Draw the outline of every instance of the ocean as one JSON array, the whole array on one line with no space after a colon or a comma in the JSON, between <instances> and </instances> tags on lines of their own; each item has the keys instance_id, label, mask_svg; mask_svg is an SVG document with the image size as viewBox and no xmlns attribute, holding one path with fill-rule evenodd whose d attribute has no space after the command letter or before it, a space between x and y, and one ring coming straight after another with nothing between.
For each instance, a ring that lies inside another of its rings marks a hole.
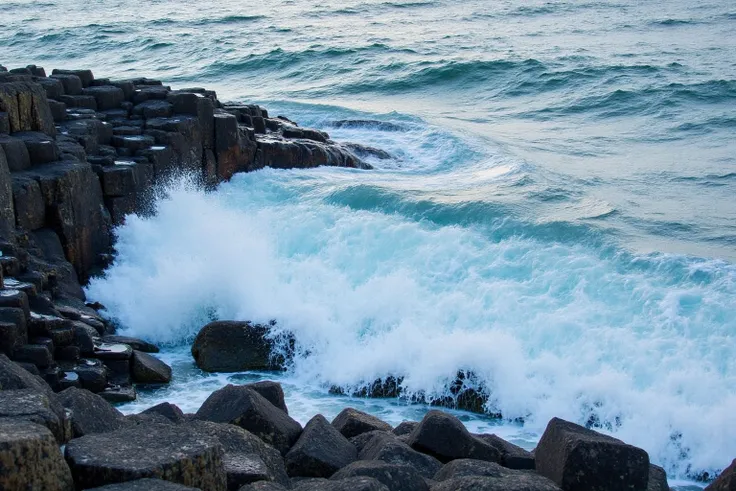
<instances>
[{"instance_id":1,"label":"ocean","mask_svg":"<svg viewBox=\"0 0 736 491\"><path fill-rule=\"evenodd\" d=\"M335 140L357 142L386 150L393 158L369 161L376 169L263 170L237 176L209 194L182 178L160 196L155 217L132 217L118 230L115 264L86 288L89 297L105 304L124 332L166 345L162 356L176 369L171 387L141 392L138 401L122 408L129 413L167 399L193 412L212 390L228 382L272 378L273 374L206 375L195 368L188 348L198 329L210 319L278 320L278 327L293 332L301 349L288 372L275 376L284 384L291 413L303 423L317 411L331 418L345 406L357 406L393 423L420 418L427 407L394 400L369 400L329 394L330 386L356 389L382 376L402 376L407 392L442 398L459 369L475 373L489 396L488 413L502 413L503 418L456 412L472 430L494 432L531 449L552 415L587 424L646 449L677 485L726 467L736 455L736 14L733 2L538 1L276 0L266 3L87 0L7 1L0 2L0 63L10 67L38 64L47 68L93 68L98 77L150 76L177 87L202 86L217 90L220 100L256 102L301 124L326 130Z\"/></svg>"}]
</instances>

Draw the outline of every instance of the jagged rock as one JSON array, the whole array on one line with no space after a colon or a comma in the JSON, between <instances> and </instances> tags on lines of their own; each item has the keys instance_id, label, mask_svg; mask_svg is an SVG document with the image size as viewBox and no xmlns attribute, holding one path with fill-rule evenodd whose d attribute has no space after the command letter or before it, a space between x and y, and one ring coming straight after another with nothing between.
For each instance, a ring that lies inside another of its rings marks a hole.
<instances>
[{"instance_id":1,"label":"jagged rock","mask_svg":"<svg viewBox=\"0 0 736 491\"><path fill-rule=\"evenodd\" d=\"M667 481L667 476L665 470L661 467L651 464L650 463L649 471L649 475L647 491L671 491ZM734 484L736 485L736 481Z\"/></svg>"},{"instance_id":2,"label":"jagged rock","mask_svg":"<svg viewBox=\"0 0 736 491\"><path fill-rule=\"evenodd\" d=\"M389 491L389 488L377 480L371 477L358 476L337 480L330 480L319 478L310 478L295 482L292 488L295 491Z\"/></svg>"},{"instance_id":3,"label":"jagged rock","mask_svg":"<svg viewBox=\"0 0 736 491\"><path fill-rule=\"evenodd\" d=\"M255 383L247 384L247 386L257 392L275 406L288 414L288 409L286 405L283 389L279 383L272 381L261 381Z\"/></svg>"},{"instance_id":4,"label":"jagged rock","mask_svg":"<svg viewBox=\"0 0 736 491\"><path fill-rule=\"evenodd\" d=\"M0 419L0 461L2 465L0 473L0 489L13 490L74 491L74 485L70 471L62 456L57 443L50 431L42 426L27 422Z\"/></svg>"},{"instance_id":5,"label":"jagged rock","mask_svg":"<svg viewBox=\"0 0 736 491\"><path fill-rule=\"evenodd\" d=\"M275 447L284 455L297 440L302 430L301 425L256 392L246 386L227 385L227 386L211 394L196 414L196 418L215 422L235 424L249 431Z\"/></svg>"},{"instance_id":6,"label":"jagged rock","mask_svg":"<svg viewBox=\"0 0 736 491\"><path fill-rule=\"evenodd\" d=\"M31 389L48 394L52 393L50 387L39 378L33 376L17 364L13 362L4 354L0 354L0 388L5 391L10 390Z\"/></svg>"},{"instance_id":7,"label":"jagged rock","mask_svg":"<svg viewBox=\"0 0 736 491\"><path fill-rule=\"evenodd\" d=\"M332 425L347 438L351 438L360 434L376 430L384 431L388 432L392 431L392 427L388 424L373 416L352 408L344 408L332 422Z\"/></svg>"},{"instance_id":8,"label":"jagged rock","mask_svg":"<svg viewBox=\"0 0 736 491\"><path fill-rule=\"evenodd\" d=\"M397 436L407 435L411 434L419 423L412 421L405 421L400 423L397 427L393 429L392 433Z\"/></svg>"},{"instance_id":9,"label":"jagged rock","mask_svg":"<svg viewBox=\"0 0 736 491\"><path fill-rule=\"evenodd\" d=\"M434 456L444 463L454 459L469 458L494 462L500 462L501 454L497 449L472 436L461 422L456 417L437 410L433 410L428 412L410 435L407 442L413 449Z\"/></svg>"},{"instance_id":10,"label":"jagged rock","mask_svg":"<svg viewBox=\"0 0 736 491\"><path fill-rule=\"evenodd\" d=\"M414 450L391 433L377 434L364 446L359 455L360 460L377 460L392 464L401 465L407 465L414 468L424 477L430 479L441 469L442 463L434 457L420 453Z\"/></svg>"},{"instance_id":11,"label":"jagged rock","mask_svg":"<svg viewBox=\"0 0 736 491\"><path fill-rule=\"evenodd\" d=\"M273 342L267 338L269 327L246 322L226 321L215 321L203 327L198 334L192 346L192 353L198 367L208 372L232 372L248 370L259 370L278 369L281 365L272 356Z\"/></svg>"},{"instance_id":12,"label":"jagged rock","mask_svg":"<svg viewBox=\"0 0 736 491\"><path fill-rule=\"evenodd\" d=\"M86 490L89 491L205 491L198 488L194 488L158 479L147 479L139 479L122 483L112 484Z\"/></svg>"},{"instance_id":13,"label":"jagged rock","mask_svg":"<svg viewBox=\"0 0 736 491\"><path fill-rule=\"evenodd\" d=\"M224 180L228 180L237 172L247 170L247 167L249 159L244 156L240 144L240 137L237 118L235 116L225 112L218 112L214 114L214 147L217 163L217 174L220 179Z\"/></svg>"},{"instance_id":14,"label":"jagged rock","mask_svg":"<svg viewBox=\"0 0 736 491\"><path fill-rule=\"evenodd\" d=\"M113 335L105 335L102 339L105 343L114 344L124 344L128 345L135 350L147 353L159 353L159 348L153 344L140 339L127 336Z\"/></svg>"},{"instance_id":15,"label":"jagged rock","mask_svg":"<svg viewBox=\"0 0 736 491\"><path fill-rule=\"evenodd\" d=\"M132 360L132 374L134 381L140 383L161 384L170 382L172 374L171 368L161 360L141 351L134 350Z\"/></svg>"},{"instance_id":16,"label":"jagged rock","mask_svg":"<svg viewBox=\"0 0 736 491\"><path fill-rule=\"evenodd\" d=\"M506 441L494 434L475 435L475 436L496 448L500 452L501 456L500 464L511 469L535 469L535 463L534 456L529 452L518 446Z\"/></svg>"},{"instance_id":17,"label":"jagged rock","mask_svg":"<svg viewBox=\"0 0 736 491\"><path fill-rule=\"evenodd\" d=\"M186 424L199 434L204 434L216 439L222 446L226 456L224 462L226 472L233 482L244 483L262 480L273 482L288 486L289 480L283 459L278 450L263 442L260 438L237 426L229 424L223 424L206 421L189 420Z\"/></svg>"},{"instance_id":18,"label":"jagged rock","mask_svg":"<svg viewBox=\"0 0 736 491\"><path fill-rule=\"evenodd\" d=\"M71 422L74 439L85 435L115 431L123 428L125 421L123 415L102 397L84 389L68 388L58 394L59 401L65 408L71 410Z\"/></svg>"},{"instance_id":19,"label":"jagged rock","mask_svg":"<svg viewBox=\"0 0 736 491\"><path fill-rule=\"evenodd\" d=\"M730 465L720 473L720 474L710 485L705 488L705 491L732 491L736 490L736 459L734 459Z\"/></svg>"},{"instance_id":20,"label":"jagged rock","mask_svg":"<svg viewBox=\"0 0 736 491\"><path fill-rule=\"evenodd\" d=\"M551 479L567 491L604 491L618 489L646 489L649 475L649 457L645 451L627 444L610 436L604 435L558 418L553 418L549 423L535 451L536 469L538 473Z\"/></svg>"},{"instance_id":21,"label":"jagged rock","mask_svg":"<svg viewBox=\"0 0 736 491\"><path fill-rule=\"evenodd\" d=\"M408 466L391 464L379 461L357 461L343 468L332 476L330 480L337 480L361 476L366 477L371 477L382 483L391 491L428 491L429 488L422 476L413 468Z\"/></svg>"},{"instance_id":22,"label":"jagged rock","mask_svg":"<svg viewBox=\"0 0 736 491\"><path fill-rule=\"evenodd\" d=\"M112 432L85 436L71 441L66 445L65 456L77 487L82 489L146 477L157 478L207 490L226 491L226 478L222 461L223 451L216 439L200 434L182 425L143 424Z\"/></svg>"},{"instance_id":23,"label":"jagged rock","mask_svg":"<svg viewBox=\"0 0 736 491\"><path fill-rule=\"evenodd\" d=\"M164 402L143 411L141 414L158 414L163 416L173 422L177 423L181 422L185 420L185 416L181 409L177 405L166 402Z\"/></svg>"},{"instance_id":24,"label":"jagged rock","mask_svg":"<svg viewBox=\"0 0 736 491\"><path fill-rule=\"evenodd\" d=\"M322 416L318 414L308 422L298 440L285 456L286 468L290 476L319 477L329 477L340 469L356 460L357 456L357 449Z\"/></svg>"},{"instance_id":25,"label":"jagged rock","mask_svg":"<svg viewBox=\"0 0 736 491\"><path fill-rule=\"evenodd\" d=\"M58 442L62 443L68 440L69 434L68 422L62 409L50 399L54 396L31 388L26 389L4 390L0 393L0 419L17 422L26 421L44 426L50 430Z\"/></svg>"},{"instance_id":26,"label":"jagged rock","mask_svg":"<svg viewBox=\"0 0 736 491\"><path fill-rule=\"evenodd\" d=\"M25 143L20 139L13 136L5 135L0 135L0 146L4 151L8 169L12 172L19 172L31 168L31 160ZM2 155L0 155L0 161L4 160L3 159Z\"/></svg>"}]
</instances>

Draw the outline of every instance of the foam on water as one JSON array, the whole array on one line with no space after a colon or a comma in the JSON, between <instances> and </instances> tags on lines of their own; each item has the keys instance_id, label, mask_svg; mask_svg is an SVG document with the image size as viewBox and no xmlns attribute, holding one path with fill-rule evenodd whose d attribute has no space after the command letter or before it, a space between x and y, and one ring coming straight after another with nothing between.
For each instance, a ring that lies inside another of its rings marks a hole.
<instances>
[{"instance_id":1,"label":"foam on water","mask_svg":"<svg viewBox=\"0 0 736 491\"><path fill-rule=\"evenodd\" d=\"M357 181L387 180L386 170L373 173L338 169L281 171L267 170L237 176L211 195L184 184L169 190L168 197L158 201L155 218L131 217L118 231L117 258L104 277L91 281L88 296L103 303L125 329L123 333L177 346L187 342L208 319L278 320L278 327L295 333L300 349L287 378L304 395L313 391L324 397L329 386L357 387L387 375L403 376L406 390L440 398L459 368L476 372L490 397L487 409L502 412L506 419L526 418L525 430L538 434L552 415L597 425L626 441L646 448L654 460L676 475L723 468L736 452L736 442L725 430L736 425L735 348L729 341L735 329L736 269L723 262L669 255L635 256L617 247L584 241L560 241L534 236L534 225L509 217L497 223L515 222L520 233L495 236L488 224L439 224L384 210L357 209L330 201L329 197ZM503 179L507 172L486 172L486 179ZM204 384L210 391L225 380L221 377Z\"/></svg>"}]
</instances>

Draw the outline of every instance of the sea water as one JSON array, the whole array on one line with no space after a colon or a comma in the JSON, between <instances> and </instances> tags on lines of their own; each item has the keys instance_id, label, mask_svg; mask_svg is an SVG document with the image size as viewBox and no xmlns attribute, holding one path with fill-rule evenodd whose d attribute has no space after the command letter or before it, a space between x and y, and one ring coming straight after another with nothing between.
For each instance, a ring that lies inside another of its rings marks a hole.
<instances>
[{"instance_id":1,"label":"sea water","mask_svg":"<svg viewBox=\"0 0 736 491\"><path fill-rule=\"evenodd\" d=\"M723 469L736 455L736 201L736 10L731 2L535 1L276 1L255 5L217 0L207 7L164 0L140 4L111 0L54 0L0 3L0 63L13 67L33 63L47 67L93 68L99 77L151 76L178 87L198 85L216 89L221 100L257 102L304 125L326 130L336 141L352 141L385 149L393 158L369 161L376 169L265 170L238 176L207 194L184 178L160 193L155 217L131 217L117 231L116 262L87 288L88 296L105 304L124 332L166 345L162 357L175 367L171 386L141 393L138 401L122 408L131 413L166 399L194 412L210 392L227 383L273 378L273 374L206 375L194 367L188 348L198 329L212 318L278 321L277 328L293 332L301 349L286 373L275 376L284 384L291 413L303 423L318 411L331 418L345 406L360 407L393 423L420 418L427 408L394 400L368 400L330 395L329 387L358 388L380 377L401 375L406 392L441 398L458 370L473 370L489 396L487 412L503 414L503 420L457 412L472 430L495 432L530 449L554 415L592 426L647 450L653 462L665 467L674 482Z\"/></svg>"}]
</instances>

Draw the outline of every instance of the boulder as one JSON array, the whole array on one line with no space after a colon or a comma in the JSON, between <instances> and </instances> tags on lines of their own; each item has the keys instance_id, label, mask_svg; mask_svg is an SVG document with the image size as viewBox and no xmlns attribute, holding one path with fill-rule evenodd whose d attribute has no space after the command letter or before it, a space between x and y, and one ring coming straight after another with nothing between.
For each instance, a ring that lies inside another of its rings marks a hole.
<instances>
[{"instance_id":1,"label":"boulder","mask_svg":"<svg viewBox=\"0 0 736 491\"><path fill-rule=\"evenodd\" d=\"M360 434L376 430L384 431L388 432L392 431L392 426L376 417L352 408L344 408L332 422L332 425L347 438L351 438Z\"/></svg>"},{"instance_id":2,"label":"boulder","mask_svg":"<svg viewBox=\"0 0 736 491\"><path fill-rule=\"evenodd\" d=\"M422 420L412 432L408 438L407 443L416 450L433 456L443 462L449 462L450 460L467 458L497 462L501 462L501 454L497 449L471 435L459 419L449 414L437 410L433 410L428 412Z\"/></svg>"},{"instance_id":3,"label":"boulder","mask_svg":"<svg viewBox=\"0 0 736 491\"><path fill-rule=\"evenodd\" d=\"M69 439L69 422L64 412L53 399L53 395L38 391L29 387L28 389L4 390L0 393L0 419L18 422L26 421L44 426L54 435L58 442L63 443Z\"/></svg>"},{"instance_id":4,"label":"boulder","mask_svg":"<svg viewBox=\"0 0 736 491\"><path fill-rule=\"evenodd\" d=\"M157 478L205 490L226 491L226 477L222 461L223 451L219 441L180 425L143 424L113 432L89 435L75 439L68 443L65 450L65 457L71 469L76 486L81 489L144 478Z\"/></svg>"},{"instance_id":5,"label":"boulder","mask_svg":"<svg viewBox=\"0 0 736 491\"><path fill-rule=\"evenodd\" d=\"M261 381L255 383L247 384L247 386L257 392L274 405L288 414L288 409L286 405L283 389L279 383L272 381Z\"/></svg>"},{"instance_id":6,"label":"boulder","mask_svg":"<svg viewBox=\"0 0 736 491\"><path fill-rule=\"evenodd\" d=\"M382 483L391 491L428 491L429 488L424 479L414 468L408 466L391 464L379 461L357 461L343 468L332 476L330 480L338 480L362 476L363 477L371 477Z\"/></svg>"},{"instance_id":7,"label":"boulder","mask_svg":"<svg viewBox=\"0 0 736 491\"><path fill-rule=\"evenodd\" d=\"M194 488L158 479L144 478L146 479L139 479L122 483L112 484L86 490L89 491L205 491L198 488Z\"/></svg>"},{"instance_id":8,"label":"boulder","mask_svg":"<svg viewBox=\"0 0 736 491\"><path fill-rule=\"evenodd\" d=\"M278 450L265 443L261 439L240 427L229 424L222 424L205 421L190 420L186 424L199 434L207 435L219 441L225 451L224 464L229 482L242 484L260 480L278 483L286 486L290 485L283 458Z\"/></svg>"},{"instance_id":9,"label":"boulder","mask_svg":"<svg viewBox=\"0 0 736 491\"><path fill-rule=\"evenodd\" d=\"M501 459L500 463L505 467L513 469L535 469L535 462L534 457L531 453L520 447L506 441L494 434L483 434L475 436L496 448L501 454Z\"/></svg>"},{"instance_id":10,"label":"boulder","mask_svg":"<svg viewBox=\"0 0 736 491\"><path fill-rule=\"evenodd\" d=\"M357 449L325 419L323 415L318 414L308 422L298 440L285 456L285 460L287 471L290 476L319 477L329 477L339 470L357 459Z\"/></svg>"},{"instance_id":11,"label":"boulder","mask_svg":"<svg viewBox=\"0 0 736 491\"><path fill-rule=\"evenodd\" d=\"M246 322L226 321L215 321L204 326L197 335L192 346L192 354L198 367L209 372L232 372L250 370L264 370L277 369L281 367L279 360L272 358L273 343L267 336L269 332L269 327Z\"/></svg>"},{"instance_id":12,"label":"boulder","mask_svg":"<svg viewBox=\"0 0 736 491\"><path fill-rule=\"evenodd\" d=\"M124 416L104 399L98 395L84 389L71 387L62 391L58 395L60 403L67 409L71 411L71 422L74 439L89 434L111 432L123 428L125 424Z\"/></svg>"},{"instance_id":13,"label":"boulder","mask_svg":"<svg viewBox=\"0 0 736 491\"><path fill-rule=\"evenodd\" d=\"M301 425L256 392L246 386L227 385L223 388L212 393L195 414L198 419L222 423L229 423L242 427L259 437L267 443L272 445L284 455L298 439L302 430Z\"/></svg>"},{"instance_id":14,"label":"boulder","mask_svg":"<svg viewBox=\"0 0 736 491\"><path fill-rule=\"evenodd\" d=\"M0 418L0 485L0 489L11 491L19 490L74 491L74 485L70 471L62 456L57 442L49 430L39 425L28 422L10 421Z\"/></svg>"},{"instance_id":15,"label":"boulder","mask_svg":"<svg viewBox=\"0 0 736 491\"><path fill-rule=\"evenodd\" d=\"M649 476L649 456L644 450L627 444L619 440L558 418L553 418L549 423L535 451L536 469L538 473L551 479L567 491L603 491L625 489L646 489Z\"/></svg>"},{"instance_id":16,"label":"boulder","mask_svg":"<svg viewBox=\"0 0 736 491\"><path fill-rule=\"evenodd\" d=\"M434 457L415 451L405 443L399 440L396 436L389 433L385 433L377 435L366 444L359 455L360 460L377 460L392 464L401 465L405 465L415 468L424 478L431 479L441 469L442 463Z\"/></svg>"},{"instance_id":17,"label":"boulder","mask_svg":"<svg viewBox=\"0 0 736 491\"><path fill-rule=\"evenodd\" d=\"M164 402L143 411L141 414L156 414L161 415L171 421L175 423L179 423L185 421L185 416L181 409L177 405L166 402Z\"/></svg>"},{"instance_id":18,"label":"boulder","mask_svg":"<svg viewBox=\"0 0 736 491\"><path fill-rule=\"evenodd\" d=\"M57 69L52 70L52 76L58 75L77 76L81 82L82 87L86 88L92 85L94 80L94 76L91 70L77 70Z\"/></svg>"},{"instance_id":19,"label":"boulder","mask_svg":"<svg viewBox=\"0 0 736 491\"><path fill-rule=\"evenodd\" d=\"M490 477L469 476L452 478L438 483L432 487L432 491L560 491L560 488L550 480L532 473L525 473L523 472L518 475L498 478Z\"/></svg>"},{"instance_id":20,"label":"boulder","mask_svg":"<svg viewBox=\"0 0 736 491\"><path fill-rule=\"evenodd\" d=\"M23 389L33 389L39 392L48 394L52 394L50 387L39 378L32 375L17 364L13 362L4 354L0 354L0 388L5 391Z\"/></svg>"},{"instance_id":21,"label":"boulder","mask_svg":"<svg viewBox=\"0 0 736 491\"><path fill-rule=\"evenodd\" d=\"M649 477L647 491L670 491L665 470L661 467L651 464L650 463Z\"/></svg>"},{"instance_id":22,"label":"boulder","mask_svg":"<svg viewBox=\"0 0 736 491\"><path fill-rule=\"evenodd\" d=\"M360 454L369 442L374 438L378 436L385 436L386 432L378 430L373 431L364 433L351 438L349 440L356 448L359 454Z\"/></svg>"},{"instance_id":23,"label":"boulder","mask_svg":"<svg viewBox=\"0 0 736 491\"><path fill-rule=\"evenodd\" d=\"M172 374L172 370L167 364L149 354L140 351L134 350L131 364L133 380L138 383L160 384L170 382Z\"/></svg>"},{"instance_id":24,"label":"boulder","mask_svg":"<svg viewBox=\"0 0 736 491\"><path fill-rule=\"evenodd\" d=\"M389 488L379 481L371 477L360 476L336 480L329 480L321 478L311 478L302 480L294 483L292 489L295 491L389 491Z\"/></svg>"},{"instance_id":25,"label":"boulder","mask_svg":"<svg viewBox=\"0 0 736 491\"><path fill-rule=\"evenodd\" d=\"M135 350L147 353L159 353L159 348L153 344L140 339L127 336L113 335L105 335L102 339L105 343L114 344L126 344Z\"/></svg>"},{"instance_id":26,"label":"boulder","mask_svg":"<svg viewBox=\"0 0 736 491\"><path fill-rule=\"evenodd\" d=\"M405 421L401 423L396 427L392 431L392 433L397 436L407 435L411 434L419 423L412 421Z\"/></svg>"},{"instance_id":27,"label":"boulder","mask_svg":"<svg viewBox=\"0 0 736 491\"><path fill-rule=\"evenodd\" d=\"M734 459L730 465L720 473L720 474L710 485L705 488L705 491L732 491L736 490L736 459Z\"/></svg>"}]
</instances>

